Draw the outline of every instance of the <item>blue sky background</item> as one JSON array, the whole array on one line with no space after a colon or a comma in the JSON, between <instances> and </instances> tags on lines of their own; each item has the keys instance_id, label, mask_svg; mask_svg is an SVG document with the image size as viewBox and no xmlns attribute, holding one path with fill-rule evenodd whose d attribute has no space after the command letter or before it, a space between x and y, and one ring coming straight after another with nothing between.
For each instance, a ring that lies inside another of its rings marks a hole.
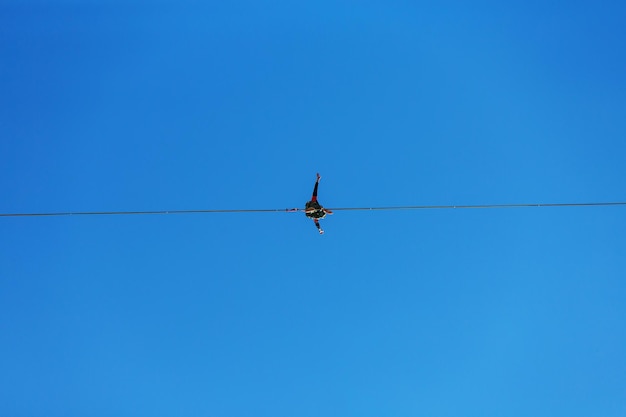
<instances>
[{"instance_id":1,"label":"blue sky background","mask_svg":"<svg viewBox=\"0 0 626 417\"><path fill-rule=\"evenodd\" d=\"M282 208L304 206L318 171L322 174L320 201L327 207L451 204L623 201L626 172L626 4L616 1L509 1L505 2L423 1L233 1L8 1L0 4L0 212ZM592 416L626 416L626 211L621 207L439 211L340 212L323 220L324 237L302 213L219 214L166 216L24 218L0 218L0 414L7 416Z\"/></svg>"}]
</instances>

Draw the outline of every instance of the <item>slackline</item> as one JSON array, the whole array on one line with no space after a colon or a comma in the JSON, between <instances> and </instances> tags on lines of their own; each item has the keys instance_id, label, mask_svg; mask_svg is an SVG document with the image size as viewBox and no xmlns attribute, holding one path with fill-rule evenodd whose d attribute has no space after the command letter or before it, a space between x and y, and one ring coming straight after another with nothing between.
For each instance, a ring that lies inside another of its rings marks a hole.
<instances>
[{"instance_id":1,"label":"slackline","mask_svg":"<svg viewBox=\"0 0 626 417\"><path fill-rule=\"evenodd\" d=\"M487 204L465 205L423 205L401 206L373 207L351 207L329 208L329 210L336 211L383 211L406 210L438 210L461 209L491 209L514 208L551 207L589 207L612 206L626 206L626 202L588 202L586 203L534 203L512 204ZM290 209L216 209L194 210L168 210L146 211L96 211L62 212L41 212L19 213L0 213L0 217L43 217L66 216L101 216L124 215L157 215L180 214L200 214L223 213L257 213L286 212L304 212L304 209L298 208Z\"/></svg>"}]
</instances>

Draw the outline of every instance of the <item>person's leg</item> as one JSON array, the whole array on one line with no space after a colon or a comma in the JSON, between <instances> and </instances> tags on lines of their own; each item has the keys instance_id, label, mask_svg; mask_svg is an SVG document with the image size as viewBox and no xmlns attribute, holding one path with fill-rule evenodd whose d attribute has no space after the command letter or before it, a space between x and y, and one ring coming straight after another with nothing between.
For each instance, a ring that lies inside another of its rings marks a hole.
<instances>
[{"instance_id":1,"label":"person's leg","mask_svg":"<svg viewBox=\"0 0 626 417\"><path fill-rule=\"evenodd\" d=\"M321 234L325 233L324 232L319 223L318 219L314 219L314 221L319 233Z\"/></svg>"},{"instance_id":2,"label":"person's leg","mask_svg":"<svg viewBox=\"0 0 626 417\"><path fill-rule=\"evenodd\" d=\"M318 172L312 196L311 201L317 201L317 199L318 185L321 178Z\"/></svg>"}]
</instances>

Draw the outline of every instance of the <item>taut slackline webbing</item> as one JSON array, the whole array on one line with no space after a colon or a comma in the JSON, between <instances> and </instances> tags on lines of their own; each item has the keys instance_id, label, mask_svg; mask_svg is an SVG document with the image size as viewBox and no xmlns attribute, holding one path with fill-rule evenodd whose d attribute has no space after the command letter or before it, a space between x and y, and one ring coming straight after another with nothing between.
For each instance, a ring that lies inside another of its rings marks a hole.
<instances>
[{"instance_id":1,"label":"taut slackline webbing","mask_svg":"<svg viewBox=\"0 0 626 417\"><path fill-rule=\"evenodd\" d=\"M514 204L488 204L466 205L425 205L403 206L377 207L354 207L332 208L329 210L336 211L380 211L403 210L437 210L460 209L489 209L512 208L551 207L587 207L610 206L626 206L626 202L591 202L589 203L536 203ZM101 211L79 212L51 212L29 213L0 213L0 217L41 217L64 216L96 216L119 215L153 215L176 214L197 214L220 213L258 213L281 212L303 212L305 209L297 208L291 209L231 209L197 210L171 210L149 211Z\"/></svg>"}]
</instances>

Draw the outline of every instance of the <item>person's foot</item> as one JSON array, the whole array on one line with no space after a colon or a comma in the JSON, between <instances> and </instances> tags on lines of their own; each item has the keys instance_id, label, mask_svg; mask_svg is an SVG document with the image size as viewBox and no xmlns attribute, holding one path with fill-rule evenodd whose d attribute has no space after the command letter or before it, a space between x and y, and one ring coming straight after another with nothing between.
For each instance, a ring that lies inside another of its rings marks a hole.
<instances>
[{"instance_id":1,"label":"person's foot","mask_svg":"<svg viewBox=\"0 0 626 417\"><path fill-rule=\"evenodd\" d=\"M319 173L315 174L317 175L317 181L319 182L321 178L320 174Z\"/></svg>"},{"instance_id":2,"label":"person's foot","mask_svg":"<svg viewBox=\"0 0 626 417\"><path fill-rule=\"evenodd\" d=\"M320 235L324 234L324 230L320 229L319 232L319 234L322 234Z\"/></svg>"}]
</instances>

